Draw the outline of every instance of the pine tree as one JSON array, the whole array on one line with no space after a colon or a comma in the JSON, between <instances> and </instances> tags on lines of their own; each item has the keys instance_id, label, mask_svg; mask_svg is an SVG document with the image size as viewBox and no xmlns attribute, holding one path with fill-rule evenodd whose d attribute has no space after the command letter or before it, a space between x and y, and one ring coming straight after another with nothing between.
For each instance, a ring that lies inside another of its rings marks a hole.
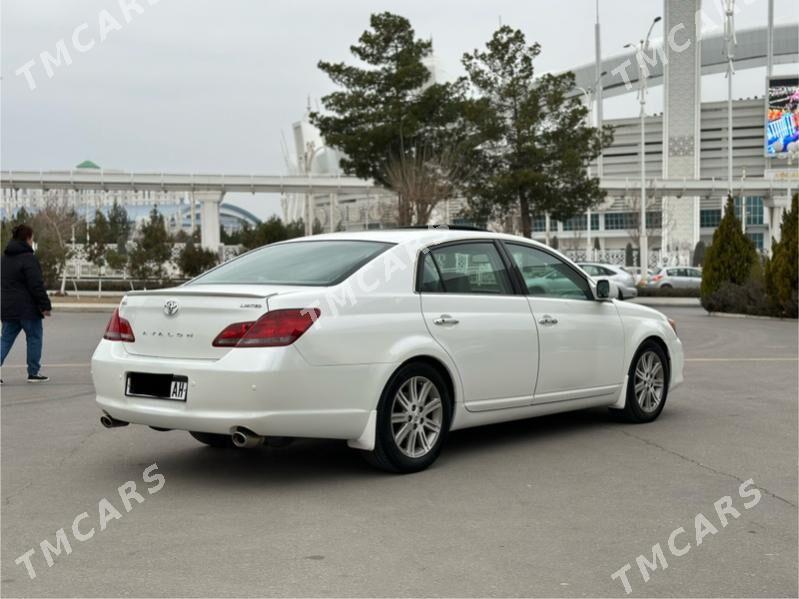
<instances>
[{"instance_id":1,"label":"pine tree","mask_svg":"<svg viewBox=\"0 0 799 599\"><path fill-rule=\"evenodd\" d=\"M433 144L438 136L458 130L449 126L457 117L459 104L455 99L462 88L462 82L439 84L431 81L431 74L423 61L432 54L432 41L417 38L414 30L407 18L387 12L370 16L370 29L363 32L356 44L349 49L363 67L320 61L318 66L339 89L321 99L326 113L311 112L311 122L318 127L327 144L343 151L341 166L345 172L363 178L370 178L383 185L392 187L386 172L390 162L406 155L414 155L416 149Z\"/></svg>"},{"instance_id":2,"label":"pine tree","mask_svg":"<svg viewBox=\"0 0 799 599\"><path fill-rule=\"evenodd\" d=\"M692 265L696 267L700 267L704 263L706 251L706 246L703 241L699 240L696 244L693 252L692 259Z\"/></svg>"},{"instance_id":3,"label":"pine tree","mask_svg":"<svg viewBox=\"0 0 799 599\"><path fill-rule=\"evenodd\" d=\"M189 240L178 257L178 265L184 275L191 278L197 276L216 265L218 262L218 257L216 253L211 250L196 246L192 240Z\"/></svg>"},{"instance_id":4,"label":"pine tree","mask_svg":"<svg viewBox=\"0 0 799 599\"><path fill-rule=\"evenodd\" d=\"M706 251L700 293L703 305L707 307L708 298L725 283L729 283L740 286L746 283L758 258L756 250L751 240L743 233L741 222L735 214L732 196L728 197L724 216L715 232L711 243Z\"/></svg>"},{"instance_id":5,"label":"pine tree","mask_svg":"<svg viewBox=\"0 0 799 599\"><path fill-rule=\"evenodd\" d=\"M767 291L773 303L777 305L778 309L782 315L796 318L799 313L799 280L799 238L797 229L799 228L799 194L793 194L791 208L783 214L780 242L772 242L772 258L768 264L766 272L766 281Z\"/></svg>"},{"instance_id":6,"label":"pine tree","mask_svg":"<svg viewBox=\"0 0 799 599\"><path fill-rule=\"evenodd\" d=\"M152 277L161 278L164 272L164 265L171 257L171 245L168 232L167 232L163 215L154 207L150 213L149 219L142 224L140 236L134 250L130 252L129 263L130 269L135 277L141 279L147 279Z\"/></svg>"},{"instance_id":7,"label":"pine tree","mask_svg":"<svg viewBox=\"0 0 799 599\"><path fill-rule=\"evenodd\" d=\"M611 127L593 128L586 123L587 110L581 103L579 94L572 94L575 83L574 73L536 75L534 63L541 51L538 43L528 45L523 31L502 25L486 44L485 49L465 54L462 61L476 98L466 110L467 120L475 132L465 189L471 214L475 220L483 222L488 218L500 218L510 213L519 215L522 234L530 238L532 230L532 215L548 212L556 219L563 221L584 212L604 197L598 178L589 176L586 167L613 139Z\"/></svg>"}]
</instances>

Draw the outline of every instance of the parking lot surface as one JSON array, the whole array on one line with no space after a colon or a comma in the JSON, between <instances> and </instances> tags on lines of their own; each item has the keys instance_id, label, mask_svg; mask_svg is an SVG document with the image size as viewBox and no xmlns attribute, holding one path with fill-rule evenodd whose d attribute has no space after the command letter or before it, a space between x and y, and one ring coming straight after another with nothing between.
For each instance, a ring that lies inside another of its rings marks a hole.
<instances>
[{"instance_id":1,"label":"parking lot surface","mask_svg":"<svg viewBox=\"0 0 799 599\"><path fill-rule=\"evenodd\" d=\"M787 321L710 317L697 308L662 308L675 319L686 350L685 385L674 390L660 419L648 425L629 425L614 421L603 408L452 433L440 459L426 472L398 477L373 470L342 442L302 440L283 448L214 450L201 445L183 431L159 432L138 425L108 431L99 424L89 369L90 357L109 315L99 313L57 314L46 322L44 372L53 378L48 384L26 385L22 337L2 370L2 593L6 596L429 596L625 596L623 584L610 576L629 563L630 596L797 596L797 324ZM660 542L669 566L652 572L645 583L635 560L641 554L652 560L652 546ZM56 543L56 531L64 527L72 546L46 565L40 542ZM134 480L144 499L125 510L117 487ZM728 495L740 514L721 526L713 503ZM165 481L159 491L148 494L142 471L155 462ZM751 478L763 497L747 510L738 487ZM691 549L679 558L666 551L669 535L680 526L686 530L677 544ZM694 525L700 512L717 528L696 544ZM104 497L120 514L99 529ZM15 559L32 549L33 580ZM71 530L76 517L86 511L78 530L93 537L77 542Z\"/></svg>"}]
</instances>

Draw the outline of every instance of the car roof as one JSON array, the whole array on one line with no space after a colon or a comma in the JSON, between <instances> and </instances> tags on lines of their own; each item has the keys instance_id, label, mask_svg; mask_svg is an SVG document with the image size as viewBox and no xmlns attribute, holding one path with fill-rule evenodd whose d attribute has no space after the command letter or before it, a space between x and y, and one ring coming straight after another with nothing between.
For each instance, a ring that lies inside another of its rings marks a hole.
<instances>
[{"instance_id":1,"label":"car roof","mask_svg":"<svg viewBox=\"0 0 799 599\"><path fill-rule=\"evenodd\" d=\"M541 247L548 247L531 239L519 236L480 230L452 229L441 227L425 228L389 229L328 233L292 239L288 242L306 241L341 240L366 241L373 241L399 244L410 243L439 243L462 240L499 239L520 242Z\"/></svg>"}]
</instances>

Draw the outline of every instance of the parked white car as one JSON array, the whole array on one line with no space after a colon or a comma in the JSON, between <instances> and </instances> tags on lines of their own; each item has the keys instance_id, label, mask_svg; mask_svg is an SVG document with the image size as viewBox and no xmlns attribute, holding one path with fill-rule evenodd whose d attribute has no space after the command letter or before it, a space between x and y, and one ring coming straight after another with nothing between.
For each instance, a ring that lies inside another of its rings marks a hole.
<instances>
[{"instance_id":1,"label":"parked white car","mask_svg":"<svg viewBox=\"0 0 799 599\"><path fill-rule=\"evenodd\" d=\"M273 244L240 256L175 289L133 292L124 296L92 358L92 372L103 424L109 428L133 423L189 431L196 439L213 447L254 447L270 437L309 437L347 440L377 466L395 472L416 472L435 461L450 430L598 406L608 406L635 423L657 419L671 390L683 380L683 350L673 322L651 308L615 301L617 290L607 281L596 282L563 255L529 239L478 231L430 229L407 229L322 235Z\"/></svg>"},{"instance_id":2,"label":"parked white car","mask_svg":"<svg viewBox=\"0 0 799 599\"><path fill-rule=\"evenodd\" d=\"M623 300L636 297L638 293L634 276L619 266L601 263L579 263L579 266L596 280L606 278L614 282L618 291L618 299Z\"/></svg>"},{"instance_id":3,"label":"parked white car","mask_svg":"<svg viewBox=\"0 0 799 599\"><path fill-rule=\"evenodd\" d=\"M694 289L700 289L702 278L702 272L700 268L680 266L678 267L663 267L656 269L652 275L651 274L646 285L651 288L656 288L667 289L671 288Z\"/></svg>"}]
</instances>

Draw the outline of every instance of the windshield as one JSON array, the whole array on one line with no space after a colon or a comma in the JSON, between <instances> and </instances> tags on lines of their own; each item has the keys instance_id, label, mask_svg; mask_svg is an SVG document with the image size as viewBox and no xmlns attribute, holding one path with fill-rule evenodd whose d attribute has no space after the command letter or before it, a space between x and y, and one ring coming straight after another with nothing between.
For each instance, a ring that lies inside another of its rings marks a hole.
<instances>
[{"instance_id":1,"label":"windshield","mask_svg":"<svg viewBox=\"0 0 799 599\"><path fill-rule=\"evenodd\" d=\"M199 284L269 284L311 286L327 286L339 283L392 245L388 243L370 241L324 240L273 244L246 254L219 267L191 281L188 285Z\"/></svg>"}]
</instances>

